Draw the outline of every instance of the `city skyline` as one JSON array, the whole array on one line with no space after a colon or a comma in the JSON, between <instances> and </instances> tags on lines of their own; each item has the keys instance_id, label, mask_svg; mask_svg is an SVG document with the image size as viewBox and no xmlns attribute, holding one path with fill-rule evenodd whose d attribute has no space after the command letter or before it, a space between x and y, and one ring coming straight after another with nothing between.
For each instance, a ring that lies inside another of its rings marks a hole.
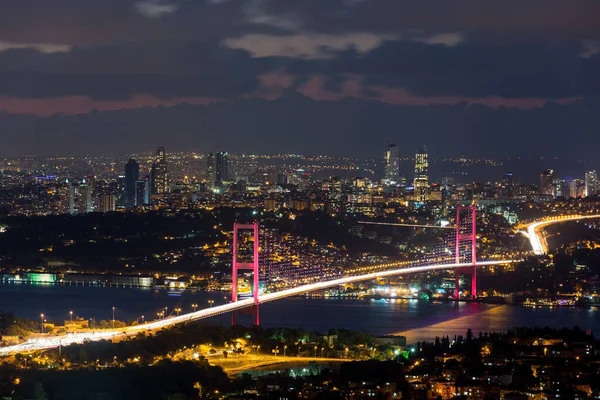
<instances>
[{"instance_id":1,"label":"city skyline","mask_svg":"<svg viewBox=\"0 0 600 400\"><path fill-rule=\"evenodd\" d=\"M169 149L182 150L204 146L213 149L226 148L231 152L311 152L316 148L330 155L379 156L381 142L394 142L403 149L443 143L448 155L503 157L511 155L593 158L600 118L595 112L600 94L600 27L600 7L594 0L506 2L491 0L482 5L469 0L448 3L436 0L429 4L403 2L391 4L382 0L334 1L328 3L239 0L219 1L143 0L106 1L99 5L63 0L54 2L9 0L0 18L0 130L4 138L2 155L99 154L115 151L138 152L141 143L160 143Z\"/></svg>"}]
</instances>

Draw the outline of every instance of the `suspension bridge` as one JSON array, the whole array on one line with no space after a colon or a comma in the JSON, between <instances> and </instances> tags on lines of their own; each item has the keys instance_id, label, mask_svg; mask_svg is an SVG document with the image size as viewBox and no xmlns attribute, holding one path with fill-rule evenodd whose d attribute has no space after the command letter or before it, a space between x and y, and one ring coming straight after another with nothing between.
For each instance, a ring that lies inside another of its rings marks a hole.
<instances>
[{"instance_id":1,"label":"suspension bridge","mask_svg":"<svg viewBox=\"0 0 600 400\"><path fill-rule=\"evenodd\" d=\"M261 230L258 223L246 224L235 223L233 229L232 252L232 297L229 303L124 328L75 333L58 336L48 336L33 338L21 344L0 348L0 355L47 349L86 341L107 340L160 329L186 322L203 319L231 312L233 325L237 323L237 314L240 310L251 309L254 315L254 324L260 324L259 306L265 303L348 284L401 275L446 270L453 270L455 274L454 298L459 298L459 275L466 274L471 278L469 293L474 298L477 294L477 267L507 264L513 260L489 261L478 261L476 255L476 206L457 206L455 224L449 234L434 238L436 243L430 247L431 251L414 261L401 261L350 269L338 268L322 264L322 259L318 254L302 258L303 249L297 249L287 241L277 240L273 231ZM252 274L252 289L250 298L240 298L238 291L239 272ZM259 289L261 278L265 281L276 280L281 290L261 294Z\"/></svg>"}]
</instances>

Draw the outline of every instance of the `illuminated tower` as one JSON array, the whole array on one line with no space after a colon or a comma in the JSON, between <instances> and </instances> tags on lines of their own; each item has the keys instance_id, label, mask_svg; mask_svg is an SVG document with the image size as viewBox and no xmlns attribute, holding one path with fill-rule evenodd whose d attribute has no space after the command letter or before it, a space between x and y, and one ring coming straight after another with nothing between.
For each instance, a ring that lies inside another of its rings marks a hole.
<instances>
[{"instance_id":1,"label":"illuminated tower","mask_svg":"<svg viewBox=\"0 0 600 400\"><path fill-rule=\"evenodd\" d=\"M593 196L598 194L598 185L597 174L595 170L591 171L587 171L585 174L585 196Z\"/></svg>"},{"instance_id":2,"label":"illuminated tower","mask_svg":"<svg viewBox=\"0 0 600 400\"><path fill-rule=\"evenodd\" d=\"M388 185L393 185L399 183L399 151L398 147L394 144L390 144L385 154L384 163L385 161L384 180L383 184Z\"/></svg>"},{"instance_id":3,"label":"illuminated tower","mask_svg":"<svg viewBox=\"0 0 600 400\"><path fill-rule=\"evenodd\" d=\"M543 195L550 195L554 196L554 171L551 169L546 169L540 176L540 180L539 193Z\"/></svg>"},{"instance_id":4,"label":"illuminated tower","mask_svg":"<svg viewBox=\"0 0 600 400\"><path fill-rule=\"evenodd\" d=\"M243 270L251 270L253 274L253 299L254 325L259 325L259 242L259 225L257 221L252 224L240 224L235 221L233 229L232 260L232 302L238 302L238 271ZM240 262L238 255L239 230L252 230L253 241L252 262ZM232 325L237 325L237 313L233 310L232 317Z\"/></svg>"},{"instance_id":5,"label":"illuminated tower","mask_svg":"<svg viewBox=\"0 0 600 400\"><path fill-rule=\"evenodd\" d=\"M460 206L459 204L456 208L456 231L455 260L456 264L463 263L471 263L471 266L455 269L455 287L454 296L457 300L459 297L459 278L460 274L471 274L471 296L476 297L477 293L476 260L477 262L476 247L476 206Z\"/></svg>"},{"instance_id":6,"label":"illuminated tower","mask_svg":"<svg viewBox=\"0 0 600 400\"><path fill-rule=\"evenodd\" d=\"M215 187L216 179L216 164L215 155L214 153L210 153L207 157L207 184L210 189L212 189Z\"/></svg>"},{"instance_id":7,"label":"illuminated tower","mask_svg":"<svg viewBox=\"0 0 600 400\"><path fill-rule=\"evenodd\" d=\"M127 207L133 207L137 205L135 200L136 198L136 183L139 178L139 164L134 159L130 159L125 167L125 201Z\"/></svg>"},{"instance_id":8,"label":"illuminated tower","mask_svg":"<svg viewBox=\"0 0 600 400\"><path fill-rule=\"evenodd\" d=\"M424 202L427 200L428 190L429 190L428 171L428 155L425 147L421 147L415 156L415 165L414 188L415 201Z\"/></svg>"},{"instance_id":9,"label":"illuminated tower","mask_svg":"<svg viewBox=\"0 0 600 400\"><path fill-rule=\"evenodd\" d=\"M207 181L210 188L213 188L222 186L224 182L229 180L229 156L227 152L217 152L215 153L210 153L207 158Z\"/></svg>"},{"instance_id":10,"label":"illuminated tower","mask_svg":"<svg viewBox=\"0 0 600 400\"><path fill-rule=\"evenodd\" d=\"M78 214L82 214L92 212L94 211L94 204L91 195L92 189L89 182L84 179L79 183L67 180L68 192L69 213L73 215Z\"/></svg>"},{"instance_id":11,"label":"illuminated tower","mask_svg":"<svg viewBox=\"0 0 600 400\"><path fill-rule=\"evenodd\" d=\"M217 152L215 157L216 165L216 181L220 186L224 182L229 180L229 159L228 161L229 156L227 152Z\"/></svg>"},{"instance_id":12,"label":"illuminated tower","mask_svg":"<svg viewBox=\"0 0 600 400\"><path fill-rule=\"evenodd\" d=\"M152 182L153 194L164 194L169 193L169 179L167 165L167 160L165 148L161 146L157 148L156 152L155 161L152 166Z\"/></svg>"}]
</instances>

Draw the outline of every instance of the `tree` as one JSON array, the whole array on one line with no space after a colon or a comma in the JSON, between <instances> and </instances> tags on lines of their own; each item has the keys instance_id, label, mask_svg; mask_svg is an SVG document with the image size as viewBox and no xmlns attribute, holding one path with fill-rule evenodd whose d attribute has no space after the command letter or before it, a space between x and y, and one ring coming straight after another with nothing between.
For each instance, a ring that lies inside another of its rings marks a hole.
<instances>
[{"instance_id":1,"label":"tree","mask_svg":"<svg viewBox=\"0 0 600 400\"><path fill-rule=\"evenodd\" d=\"M48 400L48 396L44 390L43 386L40 382L36 382L33 387L33 392L34 400Z\"/></svg>"},{"instance_id":2,"label":"tree","mask_svg":"<svg viewBox=\"0 0 600 400\"><path fill-rule=\"evenodd\" d=\"M169 395L167 399L168 400L188 400L189 398L189 397L181 393L174 393L176 394Z\"/></svg>"},{"instance_id":3,"label":"tree","mask_svg":"<svg viewBox=\"0 0 600 400\"><path fill-rule=\"evenodd\" d=\"M80 363L84 363L88 361L88 356L86 351L84 347L82 347L79 349L78 360Z\"/></svg>"}]
</instances>

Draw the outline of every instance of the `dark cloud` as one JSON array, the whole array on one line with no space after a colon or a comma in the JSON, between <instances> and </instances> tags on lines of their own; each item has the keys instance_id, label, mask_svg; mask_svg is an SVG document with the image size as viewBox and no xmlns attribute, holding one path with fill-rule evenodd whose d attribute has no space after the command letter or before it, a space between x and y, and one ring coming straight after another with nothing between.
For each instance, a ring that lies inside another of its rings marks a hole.
<instances>
[{"instance_id":1,"label":"dark cloud","mask_svg":"<svg viewBox=\"0 0 600 400\"><path fill-rule=\"evenodd\" d=\"M214 42L182 42L174 40L114 45L75 47L70 51L45 54L32 49L16 49L0 52L0 95L22 98L47 98L79 95L108 100L126 99L142 92L166 99L193 96L233 99L258 91L261 75L283 70L295 78L294 85L299 87L313 76L320 75L326 78L325 89L335 91L351 76L358 76L367 91L374 86L402 89L424 97L447 96L475 98L495 96L510 98L533 97L551 99L600 95L600 53L582 57L583 46L577 42L487 43L467 37L454 45L432 44L412 38L397 40L378 39L372 35L358 35L343 37L322 35L307 41L302 35L292 35L282 42L282 36L273 36L274 43L266 36L244 49L233 49ZM252 56L253 46L262 46L263 57ZM302 55L314 50L317 55L308 58Z\"/></svg>"},{"instance_id":2,"label":"dark cloud","mask_svg":"<svg viewBox=\"0 0 600 400\"><path fill-rule=\"evenodd\" d=\"M293 13L303 22L306 29L327 32L367 31L372 32L404 32L410 30L419 30L427 32L477 31L509 36L534 36L546 38L575 39L584 37L591 38L600 38L600 2L593 0L454 0L406 0L400 1L378 0L353 1L343 0L330 0L325 2L320 0L270 0L261 2L266 13L277 15Z\"/></svg>"},{"instance_id":3,"label":"dark cloud","mask_svg":"<svg viewBox=\"0 0 600 400\"><path fill-rule=\"evenodd\" d=\"M379 0L350 1L346 0L133 0L3 0L0 16L0 40L15 42L52 43L77 45L154 40L177 37L181 40L219 38L272 28L276 31L299 30L324 33L372 32L377 33L404 33L408 31L422 31L426 33L440 33L470 31L505 36L563 39L600 39L600 3L595 0L406 0L399 1Z\"/></svg>"},{"instance_id":4,"label":"dark cloud","mask_svg":"<svg viewBox=\"0 0 600 400\"><path fill-rule=\"evenodd\" d=\"M508 148L538 146L540 141L526 136L540 131L552 138L533 150L559 151L561 134L574 132L579 144L587 135L596 136L599 121L591 112L600 92L600 2L596 0L117 0L3 0L0 12L0 110L49 116L48 110L85 113L94 108L123 109L146 105L172 105L185 100L198 104L220 101L211 105L148 109L45 118L3 115L0 119L0 131L12 134L5 151L25 151L25 142L49 152L69 150L85 152L88 145L95 151L110 151L106 134L127 138L119 143L132 151L147 134L153 143L177 126L182 130L171 138L173 148L205 143L213 149L233 143L231 151L292 149L299 145L288 138L302 138L306 152L322 141L322 151L351 152L361 135L373 135L371 152L403 131L411 148L413 138L431 137L432 143L460 133L471 151L502 152L493 141L502 137ZM581 97L575 104L543 106L548 99L563 103ZM531 109L527 110L501 108L507 104ZM420 107L403 107L390 104L416 104ZM462 144L447 150L460 152ZM495 108L471 105L475 103L488 104Z\"/></svg>"},{"instance_id":5,"label":"dark cloud","mask_svg":"<svg viewBox=\"0 0 600 400\"><path fill-rule=\"evenodd\" d=\"M76 48L69 52L44 55L32 50L12 50L0 54L0 95L28 98L47 98L78 95L84 95L94 99L124 99L138 93L148 93L164 98L195 96L229 97L251 92L257 88L259 74L268 69L265 60L251 60L247 52L204 43L182 43L169 41L117 46L99 46Z\"/></svg>"},{"instance_id":6,"label":"dark cloud","mask_svg":"<svg viewBox=\"0 0 600 400\"><path fill-rule=\"evenodd\" d=\"M338 76L342 74L353 74L365 76L365 84L403 88L423 96L458 96L475 97L498 96L510 98L527 97L556 98L580 96L600 96L600 55L596 54L587 58L581 57L582 47L579 43L573 42L555 44L541 43L516 43L486 44L479 42L471 42L467 39L465 43L455 46L431 45L410 41L388 41L364 55L352 50L340 53L335 59L296 62L287 67L291 73L308 74L317 72L329 76Z\"/></svg>"}]
</instances>

